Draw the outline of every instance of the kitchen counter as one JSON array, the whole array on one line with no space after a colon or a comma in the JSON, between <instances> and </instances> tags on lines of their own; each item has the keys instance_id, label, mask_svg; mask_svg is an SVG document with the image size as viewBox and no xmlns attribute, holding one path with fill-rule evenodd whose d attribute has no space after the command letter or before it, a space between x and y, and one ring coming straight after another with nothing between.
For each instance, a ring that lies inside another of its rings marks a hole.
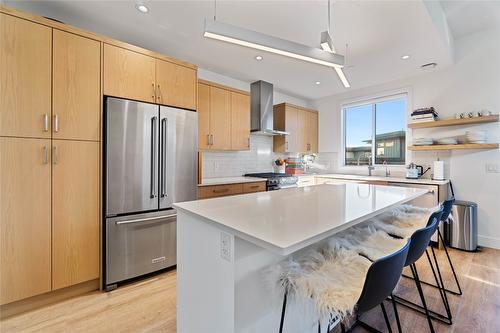
<instances>
[{"instance_id":1,"label":"kitchen counter","mask_svg":"<svg viewBox=\"0 0 500 333\"><path fill-rule=\"evenodd\" d=\"M449 180L445 180L419 179L411 179L396 177L372 176L362 175L344 174L332 173L330 174L304 174L306 175L323 178L343 179L348 180L371 181L384 181L398 183L416 184L429 185L445 185L449 183Z\"/></svg>"},{"instance_id":2,"label":"kitchen counter","mask_svg":"<svg viewBox=\"0 0 500 333\"><path fill-rule=\"evenodd\" d=\"M201 184L198 184L198 186L210 186L217 185L234 184L245 183L260 182L264 182L267 180L266 179L254 177L246 177L240 176L242 177L231 177L213 178L209 178L203 179Z\"/></svg>"},{"instance_id":3,"label":"kitchen counter","mask_svg":"<svg viewBox=\"0 0 500 333\"><path fill-rule=\"evenodd\" d=\"M223 229L241 238L281 255L287 255L321 240L337 232L380 213L396 205L408 202L428 192L422 189L348 183L334 186L328 185L321 185L303 188L292 188L274 191L188 202L174 204L175 208L179 211L194 215Z\"/></svg>"},{"instance_id":4,"label":"kitchen counter","mask_svg":"<svg viewBox=\"0 0 500 333\"><path fill-rule=\"evenodd\" d=\"M334 234L394 207L427 194L427 190L412 188L364 184L347 183L335 185L322 185L303 187L178 203L173 205L177 210L177 329L179 333L197 332L240 333L259 332L278 332L280 316L279 307L274 306L282 301L281 296L271 293L263 275L269 266L285 259L287 255L310 249ZM300 316L289 316L285 324L284 331L290 333L317 333L317 319L302 313Z\"/></svg>"}]
</instances>

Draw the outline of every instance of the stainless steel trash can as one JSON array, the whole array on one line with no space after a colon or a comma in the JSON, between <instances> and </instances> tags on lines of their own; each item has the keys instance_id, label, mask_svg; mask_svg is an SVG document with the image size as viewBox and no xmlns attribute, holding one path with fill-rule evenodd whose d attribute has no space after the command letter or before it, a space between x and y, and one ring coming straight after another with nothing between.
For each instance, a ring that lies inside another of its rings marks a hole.
<instances>
[{"instance_id":1,"label":"stainless steel trash can","mask_svg":"<svg viewBox=\"0 0 500 333\"><path fill-rule=\"evenodd\" d=\"M445 224L445 238L449 246L455 248L468 251L475 251L477 248L477 204L473 202L456 200L454 203L449 223Z\"/></svg>"}]
</instances>

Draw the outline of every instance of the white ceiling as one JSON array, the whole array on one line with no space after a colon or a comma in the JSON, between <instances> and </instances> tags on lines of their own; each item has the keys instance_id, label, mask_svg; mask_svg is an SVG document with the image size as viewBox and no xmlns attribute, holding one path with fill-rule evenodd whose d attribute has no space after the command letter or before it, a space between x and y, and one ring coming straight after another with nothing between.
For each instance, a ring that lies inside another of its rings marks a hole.
<instances>
[{"instance_id":1,"label":"white ceiling","mask_svg":"<svg viewBox=\"0 0 500 333\"><path fill-rule=\"evenodd\" d=\"M151 10L148 14L139 13L135 8L136 1L5 1L8 5L60 20L70 24L191 62L205 69L248 82L261 79L273 83L277 90L302 98L315 99L345 91L333 70L328 68L213 40L203 38L203 22L205 17L214 17L214 5L213 1L144 1ZM452 60L448 49L440 37L423 1L336 1L333 7L333 37L338 53L345 53L345 44L349 42L346 73L354 89L415 75L421 73L420 65L430 62L437 62L440 68L451 64ZM217 3L217 20L229 23L311 46L318 46L321 32L327 29L327 1L219 1ZM463 4L448 3L443 5L446 15L452 19L451 30L459 35L484 28L485 22L477 24L474 18L469 19L464 25L460 24L462 17L473 11L480 17L484 11L468 1ZM404 61L400 58L404 54L411 54L411 59ZM265 59L258 63L254 58L259 53ZM489 15L491 21L495 20L495 15ZM491 2L489 10L497 5Z\"/></svg>"}]
</instances>

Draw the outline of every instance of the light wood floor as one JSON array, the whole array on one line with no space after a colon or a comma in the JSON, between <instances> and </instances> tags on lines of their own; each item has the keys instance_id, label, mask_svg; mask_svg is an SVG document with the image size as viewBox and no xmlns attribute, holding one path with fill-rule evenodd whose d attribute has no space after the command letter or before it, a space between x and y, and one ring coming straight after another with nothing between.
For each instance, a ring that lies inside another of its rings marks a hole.
<instances>
[{"instance_id":1,"label":"light wood floor","mask_svg":"<svg viewBox=\"0 0 500 333\"><path fill-rule=\"evenodd\" d=\"M108 293L94 292L13 317L6 319L0 323L1 333L14 332L152 332L175 332L176 297L175 288L176 272L171 271L118 289ZM452 257L460 279L464 293L462 297L449 295L454 319L453 326L435 323L436 332L460 332L500 333L500 250L484 249L478 253L469 253L458 251L452 251ZM425 318L400 306L399 310L404 332L429 332ZM418 296L412 280L402 279L396 293L400 295L418 301ZM386 332L386 329L379 307L362 316L365 321ZM431 308L443 312L437 290L428 287L424 287L424 292ZM429 282L432 276L425 260L418 264L421 278ZM386 303L394 331L396 328L392 308ZM442 259L446 279L451 287L451 276ZM437 251L440 259L444 258L444 251ZM359 327L353 332L364 332Z\"/></svg>"}]
</instances>

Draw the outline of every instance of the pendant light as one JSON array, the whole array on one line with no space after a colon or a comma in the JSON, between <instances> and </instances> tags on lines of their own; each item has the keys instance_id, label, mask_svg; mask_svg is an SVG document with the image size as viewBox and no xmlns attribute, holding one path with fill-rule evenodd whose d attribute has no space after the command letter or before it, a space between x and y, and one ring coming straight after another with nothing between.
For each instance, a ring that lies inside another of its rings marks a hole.
<instances>
[{"instance_id":1,"label":"pendant light","mask_svg":"<svg viewBox=\"0 0 500 333\"><path fill-rule=\"evenodd\" d=\"M333 41L330 34L331 25L331 21L330 17L331 13L330 5L330 0L328 0L328 30L321 33L321 38L320 45L323 50L327 52L334 53L335 53L335 49L334 46ZM342 67L336 67L334 68L338 76L345 88L350 88L350 84L348 80L343 71Z\"/></svg>"}]
</instances>

